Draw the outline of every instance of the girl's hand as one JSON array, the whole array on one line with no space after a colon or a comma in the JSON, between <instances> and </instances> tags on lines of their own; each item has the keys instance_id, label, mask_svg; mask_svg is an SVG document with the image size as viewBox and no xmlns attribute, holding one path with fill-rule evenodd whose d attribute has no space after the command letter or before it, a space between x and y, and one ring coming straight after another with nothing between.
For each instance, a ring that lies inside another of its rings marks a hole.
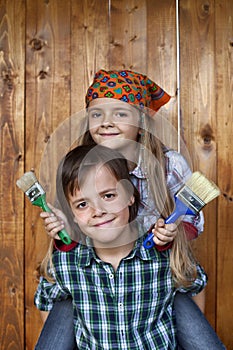
<instances>
[{"instance_id":1,"label":"girl's hand","mask_svg":"<svg viewBox=\"0 0 233 350\"><path fill-rule=\"evenodd\" d=\"M50 204L48 202L48 206L52 211L52 213L46 212L41 212L40 215L41 218L44 219L44 226L46 231L51 238L60 240L60 237L58 236L58 232L62 230L65 226L65 224L67 221L65 216L61 210L57 209Z\"/></svg>"},{"instance_id":2,"label":"girl's hand","mask_svg":"<svg viewBox=\"0 0 233 350\"><path fill-rule=\"evenodd\" d=\"M177 232L177 226L175 223L169 224L165 224L164 220L161 217L154 226L154 227L152 230L152 231L154 235L153 240L156 245L162 246L168 243L173 241L176 236Z\"/></svg>"}]
</instances>

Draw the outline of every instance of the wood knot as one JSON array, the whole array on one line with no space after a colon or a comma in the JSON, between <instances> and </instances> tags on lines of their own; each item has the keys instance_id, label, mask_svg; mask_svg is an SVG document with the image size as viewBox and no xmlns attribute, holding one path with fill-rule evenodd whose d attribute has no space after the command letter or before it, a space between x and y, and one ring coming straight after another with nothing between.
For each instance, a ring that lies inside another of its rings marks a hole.
<instances>
[{"instance_id":1,"label":"wood knot","mask_svg":"<svg viewBox=\"0 0 233 350\"><path fill-rule=\"evenodd\" d=\"M203 9L205 13L209 13L210 6L209 3L207 3L203 5Z\"/></svg>"},{"instance_id":2,"label":"wood knot","mask_svg":"<svg viewBox=\"0 0 233 350\"><path fill-rule=\"evenodd\" d=\"M6 70L8 71L2 70L1 74L2 78L8 89L8 90L12 90L14 85L14 80L15 76L12 71L11 69Z\"/></svg>"},{"instance_id":3,"label":"wood knot","mask_svg":"<svg viewBox=\"0 0 233 350\"><path fill-rule=\"evenodd\" d=\"M128 14L132 14L136 11L138 10L138 6L136 5L130 9L128 9Z\"/></svg>"},{"instance_id":4,"label":"wood knot","mask_svg":"<svg viewBox=\"0 0 233 350\"><path fill-rule=\"evenodd\" d=\"M137 39L137 35L135 35L128 41L132 42L136 40Z\"/></svg>"},{"instance_id":5,"label":"wood knot","mask_svg":"<svg viewBox=\"0 0 233 350\"><path fill-rule=\"evenodd\" d=\"M15 286L11 286L9 289L10 296L15 296L15 295L17 292L17 288Z\"/></svg>"},{"instance_id":6,"label":"wood knot","mask_svg":"<svg viewBox=\"0 0 233 350\"><path fill-rule=\"evenodd\" d=\"M226 193L223 193L223 196L227 201L232 202L233 200L232 196L230 196Z\"/></svg>"},{"instance_id":7,"label":"wood knot","mask_svg":"<svg viewBox=\"0 0 233 350\"><path fill-rule=\"evenodd\" d=\"M40 70L38 75L39 79L42 79L40 80L45 79L47 79L45 78L49 76L49 69L50 69L48 65L45 69Z\"/></svg>"},{"instance_id":8,"label":"wood knot","mask_svg":"<svg viewBox=\"0 0 233 350\"><path fill-rule=\"evenodd\" d=\"M18 154L16 159L18 160L16 161L20 161L22 158L22 153L20 151L19 154Z\"/></svg>"},{"instance_id":9,"label":"wood knot","mask_svg":"<svg viewBox=\"0 0 233 350\"><path fill-rule=\"evenodd\" d=\"M110 41L110 45L114 46L115 47L120 47L121 45L121 44L113 39Z\"/></svg>"},{"instance_id":10,"label":"wood knot","mask_svg":"<svg viewBox=\"0 0 233 350\"><path fill-rule=\"evenodd\" d=\"M45 42L40 39L36 38L33 38L29 43L31 47L34 51L38 51L42 49L43 47L44 45L45 47Z\"/></svg>"},{"instance_id":11,"label":"wood knot","mask_svg":"<svg viewBox=\"0 0 233 350\"><path fill-rule=\"evenodd\" d=\"M202 140L203 146L205 150L212 150L213 146L213 141L215 140L213 131L210 125L208 124L207 124L201 129L200 134Z\"/></svg>"},{"instance_id":12,"label":"wood knot","mask_svg":"<svg viewBox=\"0 0 233 350\"><path fill-rule=\"evenodd\" d=\"M40 79L45 79L48 74L46 71L41 70L38 75Z\"/></svg>"},{"instance_id":13,"label":"wood knot","mask_svg":"<svg viewBox=\"0 0 233 350\"><path fill-rule=\"evenodd\" d=\"M47 143L49 142L50 138L50 136L48 135L44 138L44 142Z\"/></svg>"}]
</instances>

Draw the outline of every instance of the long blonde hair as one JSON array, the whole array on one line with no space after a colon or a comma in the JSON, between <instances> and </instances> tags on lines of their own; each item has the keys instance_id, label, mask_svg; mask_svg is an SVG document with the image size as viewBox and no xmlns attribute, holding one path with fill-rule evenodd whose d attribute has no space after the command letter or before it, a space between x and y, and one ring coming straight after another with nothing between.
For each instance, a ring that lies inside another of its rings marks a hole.
<instances>
[{"instance_id":1,"label":"long blonde hair","mask_svg":"<svg viewBox=\"0 0 233 350\"><path fill-rule=\"evenodd\" d=\"M151 117L145 116L144 121L144 134L141 141L147 152L144 153L144 165L145 163L149 184L150 192L153 198L157 208L163 218L168 217L174 209L174 200L168 190L166 178L166 148L160 140L149 131L154 129L153 120ZM178 232L174 240L171 251L170 260L170 264L175 284L179 286L186 286L192 283L192 282L196 277L197 273L196 266L196 262L189 242L188 242L182 222L178 226ZM149 155L153 154L154 158ZM154 160L156 157L156 163Z\"/></svg>"}]
</instances>

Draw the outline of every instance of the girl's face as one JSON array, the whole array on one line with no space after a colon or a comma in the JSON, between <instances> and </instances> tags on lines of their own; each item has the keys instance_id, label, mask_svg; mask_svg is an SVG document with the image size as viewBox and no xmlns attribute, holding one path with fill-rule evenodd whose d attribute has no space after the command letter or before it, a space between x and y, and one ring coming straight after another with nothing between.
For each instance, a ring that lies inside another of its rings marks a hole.
<instances>
[{"instance_id":1,"label":"girl's face","mask_svg":"<svg viewBox=\"0 0 233 350\"><path fill-rule=\"evenodd\" d=\"M88 117L89 123L90 133L94 141L98 144L104 143L105 146L116 149L120 149L129 145L129 141L137 141L138 137L140 122L140 112L136 108L129 104L116 99L108 98L98 98L95 100L91 101L88 110Z\"/></svg>"},{"instance_id":2,"label":"girl's face","mask_svg":"<svg viewBox=\"0 0 233 350\"><path fill-rule=\"evenodd\" d=\"M128 239L126 227L128 227L129 217L129 208L134 202L134 196L128 194L123 186L114 176L106 166L102 165L98 165L97 167L92 167L83 181L81 188L76 190L73 196L69 195L69 202L76 222L84 234L91 238L95 247L113 247L122 246Z\"/></svg>"}]
</instances>

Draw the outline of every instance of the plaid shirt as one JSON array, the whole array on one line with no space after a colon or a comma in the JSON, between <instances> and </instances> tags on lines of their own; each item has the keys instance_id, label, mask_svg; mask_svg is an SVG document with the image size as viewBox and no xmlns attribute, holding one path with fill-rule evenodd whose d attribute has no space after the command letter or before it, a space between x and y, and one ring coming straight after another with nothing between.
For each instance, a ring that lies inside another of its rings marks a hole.
<instances>
[{"instance_id":1,"label":"plaid shirt","mask_svg":"<svg viewBox=\"0 0 233 350\"><path fill-rule=\"evenodd\" d=\"M65 299L71 296L73 300L74 314L74 322L77 346L79 350L94 350L105 349L112 350L117 349L121 350L156 349L176 349L175 326L174 320L173 303L175 289L173 285L169 263L169 250L160 253L155 249L146 250L142 244L145 236L138 238L134 248L128 256L121 261L116 272L111 265L102 261L97 257L93 248L79 244L72 250L68 252L55 251L53 257L55 272L56 283L52 284L41 278L35 297L35 305L41 310L48 311L52 308L54 301ZM200 292L206 284L207 277L202 269L198 265L198 276L189 289L180 289L181 293L189 291L193 294Z\"/></svg>"},{"instance_id":2,"label":"plaid shirt","mask_svg":"<svg viewBox=\"0 0 233 350\"><path fill-rule=\"evenodd\" d=\"M153 200L149 195L148 186L148 182L146 177L139 163L139 165L130 173L132 181L138 190L140 194L141 198L141 204L138 212L138 216L140 223L144 225L145 230L149 230L151 226L157 221L160 215ZM168 189L171 195L174 196L180 188L184 185L187 180L192 174L191 170L188 165L184 157L179 153L173 150L169 150L165 149L166 175ZM197 216L187 215L183 217L183 221L190 223L196 228L198 235L203 231L204 221L203 213L201 211Z\"/></svg>"}]
</instances>

